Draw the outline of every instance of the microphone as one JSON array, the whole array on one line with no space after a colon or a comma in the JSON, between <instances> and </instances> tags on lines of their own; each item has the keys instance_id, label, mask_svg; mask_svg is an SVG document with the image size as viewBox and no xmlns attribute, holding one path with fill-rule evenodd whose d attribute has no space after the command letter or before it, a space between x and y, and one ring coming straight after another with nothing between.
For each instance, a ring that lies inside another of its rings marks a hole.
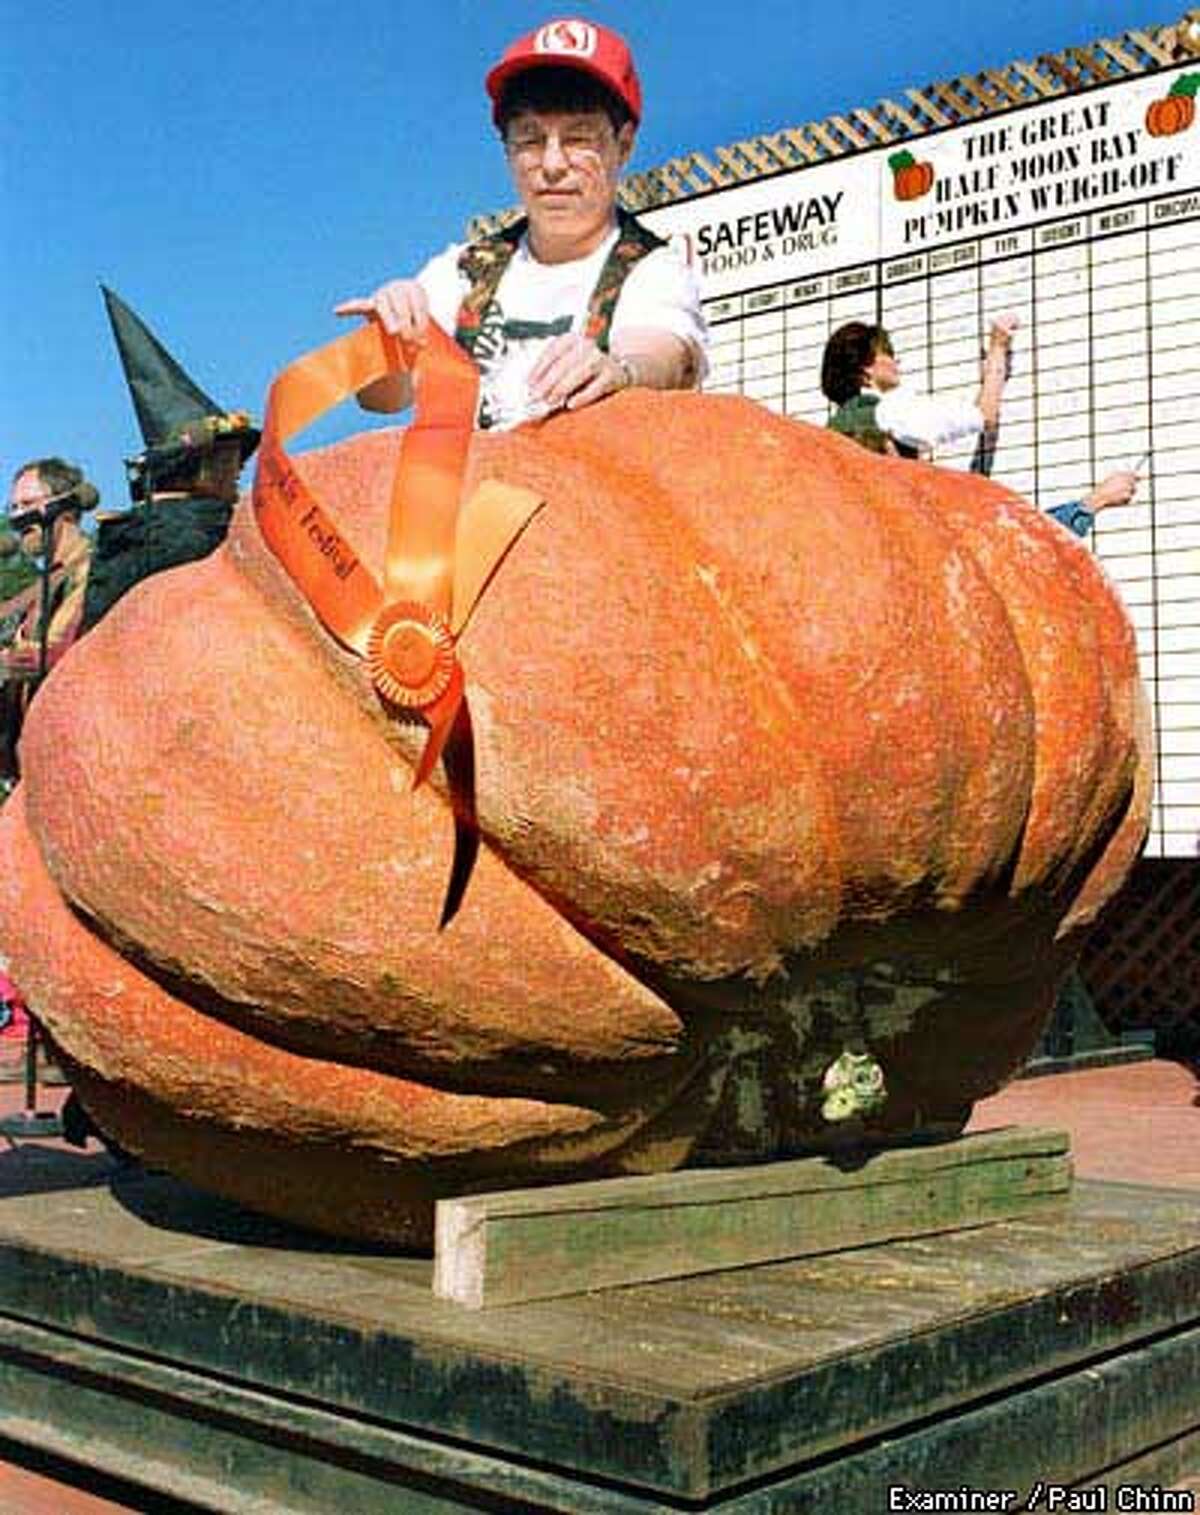
<instances>
[{"instance_id":1,"label":"microphone","mask_svg":"<svg viewBox=\"0 0 1200 1515\"><path fill-rule=\"evenodd\" d=\"M75 496L78 486L74 486L50 497L37 506L22 510L10 510L7 519L9 531L19 534L34 528L40 528L44 533L60 515L80 508Z\"/></svg>"},{"instance_id":2,"label":"microphone","mask_svg":"<svg viewBox=\"0 0 1200 1515\"><path fill-rule=\"evenodd\" d=\"M9 514L8 521L10 530L19 534L38 527L44 531L61 515L73 508L69 498L64 497L46 503L43 509L32 509Z\"/></svg>"}]
</instances>

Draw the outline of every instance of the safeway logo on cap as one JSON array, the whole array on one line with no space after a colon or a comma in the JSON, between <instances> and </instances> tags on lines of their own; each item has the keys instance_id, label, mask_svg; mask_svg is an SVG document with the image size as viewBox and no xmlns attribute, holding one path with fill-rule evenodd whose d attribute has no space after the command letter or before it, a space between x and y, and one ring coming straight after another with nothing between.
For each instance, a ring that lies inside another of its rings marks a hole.
<instances>
[{"instance_id":1,"label":"safeway logo on cap","mask_svg":"<svg viewBox=\"0 0 1200 1515\"><path fill-rule=\"evenodd\" d=\"M597 42L597 33L594 26L582 20L562 20L548 23L535 34L534 46L535 52L588 57L595 53Z\"/></svg>"}]
</instances>

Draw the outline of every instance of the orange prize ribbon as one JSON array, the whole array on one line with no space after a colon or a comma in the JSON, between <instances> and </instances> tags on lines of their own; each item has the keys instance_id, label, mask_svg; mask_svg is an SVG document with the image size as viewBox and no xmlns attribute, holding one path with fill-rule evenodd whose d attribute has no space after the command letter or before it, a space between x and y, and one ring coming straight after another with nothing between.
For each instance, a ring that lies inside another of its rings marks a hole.
<instances>
[{"instance_id":1,"label":"orange prize ribbon","mask_svg":"<svg viewBox=\"0 0 1200 1515\"><path fill-rule=\"evenodd\" d=\"M369 570L297 470L282 445L336 403L385 375L409 370L401 344L374 321L298 359L277 376L269 395L252 498L262 535L327 630L346 647L365 657L376 692L390 707L420 713L430 730L415 773L414 788L427 778L438 761L464 699L465 683L456 645L474 607L502 561L542 502L531 492L489 479L459 506L477 403L478 373L470 358L432 321L413 368L416 414L400 443L391 496L389 529L382 585Z\"/></svg>"}]
</instances>

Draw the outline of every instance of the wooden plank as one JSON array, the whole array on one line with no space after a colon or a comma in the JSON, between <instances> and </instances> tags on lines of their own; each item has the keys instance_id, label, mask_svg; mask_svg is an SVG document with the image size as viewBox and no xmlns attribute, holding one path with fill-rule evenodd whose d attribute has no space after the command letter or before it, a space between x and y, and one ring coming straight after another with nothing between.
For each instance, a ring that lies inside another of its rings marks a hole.
<instances>
[{"instance_id":1,"label":"wooden plank","mask_svg":"<svg viewBox=\"0 0 1200 1515\"><path fill-rule=\"evenodd\" d=\"M683 171L684 167L678 159L671 159L663 163L654 171L656 180L662 190L664 199L672 201L687 197L689 193L694 192L694 186L689 184Z\"/></svg>"},{"instance_id":2,"label":"wooden plank","mask_svg":"<svg viewBox=\"0 0 1200 1515\"><path fill-rule=\"evenodd\" d=\"M778 138L785 142L801 157L810 163L823 161L823 155L805 138L800 130L795 128L785 128L776 134Z\"/></svg>"},{"instance_id":3,"label":"wooden plank","mask_svg":"<svg viewBox=\"0 0 1200 1515\"><path fill-rule=\"evenodd\" d=\"M865 131L869 140L879 143L888 143L894 140L893 134L885 124L865 108L855 108L851 113L852 119L858 122Z\"/></svg>"},{"instance_id":4,"label":"wooden plank","mask_svg":"<svg viewBox=\"0 0 1200 1515\"><path fill-rule=\"evenodd\" d=\"M988 86L985 76L960 76L956 81L956 87L960 96L970 108L980 107L983 114L994 114L1001 107L1002 103Z\"/></svg>"},{"instance_id":5,"label":"wooden plank","mask_svg":"<svg viewBox=\"0 0 1200 1515\"><path fill-rule=\"evenodd\" d=\"M718 147L714 154L730 175L734 183L738 184L754 180L762 176L761 171L738 154L734 148Z\"/></svg>"},{"instance_id":6,"label":"wooden plank","mask_svg":"<svg viewBox=\"0 0 1200 1515\"><path fill-rule=\"evenodd\" d=\"M1012 81L1005 73L994 71L987 75L989 81L1003 99L997 106L997 110L1006 108L1005 101L1015 104L1022 104L1028 102L1028 91L1019 84Z\"/></svg>"},{"instance_id":7,"label":"wooden plank","mask_svg":"<svg viewBox=\"0 0 1200 1515\"><path fill-rule=\"evenodd\" d=\"M1126 51L1116 39L1101 39L1096 45L1105 51L1106 55L1113 59L1126 74L1137 75L1145 72L1145 65Z\"/></svg>"},{"instance_id":8,"label":"wooden plank","mask_svg":"<svg viewBox=\"0 0 1200 1515\"><path fill-rule=\"evenodd\" d=\"M627 210L635 214L640 211L653 208L655 202L652 195L649 191L644 176L636 175L622 181L618 193L619 203Z\"/></svg>"},{"instance_id":9,"label":"wooden plank","mask_svg":"<svg viewBox=\"0 0 1200 1515\"><path fill-rule=\"evenodd\" d=\"M732 181L727 168L713 163L701 151L694 151L691 156L699 171L703 172L712 186L721 188Z\"/></svg>"},{"instance_id":10,"label":"wooden plank","mask_svg":"<svg viewBox=\"0 0 1200 1515\"><path fill-rule=\"evenodd\" d=\"M910 88L905 91L907 98L911 101L937 126L948 126L954 124L948 116L931 100L922 91L915 88Z\"/></svg>"},{"instance_id":11,"label":"wooden plank","mask_svg":"<svg viewBox=\"0 0 1200 1515\"><path fill-rule=\"evenodd\" d=\"M783 131L762 135L758 140L779 162L789 168L804 166L807 160L803 158L791 140Z\"/></svg>"},{"instance_id":12,"label":"wooden plank","mask_svg":"<svg viewBox=\"0 0 1200 1515\"><path fill-rule=\"evenodd\" d=\"M1119 71L1113 67L1112 62L1101 52L1094 49L1086 49L1079 47L1072 47L1067 49L1068 54L1077 65L1091 73L1095 82L1105 82L1118 76Z\"/></svg>"},{"instance_id":13,"label":"wooden plank","mask_svg":"<svg viewBox=\"0 0 1200 1515\"><path fill-rule=\"evenodd\" d=\"M746 168L728 147L718 146L714 151L714 155L722 169L727 175L731 183L735 184L744 181L747 176Z\"/></svg>"},{"instance_id":14,"label":"wooden plank","mask_svg":"<svg viewBox=\"0 0 1200 1515\"><path fill-rule=\"evenodd\" d=\"M1019 60L1011 65L1014 71L1027 80L1040 96L1051 98L1061 95L1063 91L1061 84L1056 80L1049 79L1033 65Z\"/></svg>"},{"instance_id":15,"label":"wooden plank","mask_svg":"<svg viewBox=\"0 0 1200 1515\"><path fill-rule=\"evenodd\" d=\"M1060 80L1068 93L1077 93L1084 87L1084 83L1074 67L1070 66L1067 59L1060 55L1047 54L1039 56L1038 63Z\"/></svg>"},{"instance_id":16,"label":"wooden plank","mask_svg":"<svg viewBox=\"0 0 1200 1515\"><path fill-rule=\"evenodd\" d=\"M1134 42L1161 64L1166 64L1174 61L1170 47L1161 45L1158 41L1142 30L1132 29L1125 34L1125 40ZM1170 34L1170 38L1173 42L1174 28L1165 28L1164 31Z\"/></svg>"},{"instance_id":17,"label":"wooden plank","mask_svg":"<svg viewBox=\"0 0 1200 1515\"><path fill-rule=\"evenodd\" d=\"M845 145L824 128L823 123L810 123L807 129L808 133L827 150L831 157L840 157L846 155L847 149Z\"/></svg>"},{"instance_id":18,"label":"wooden plank","mask_svg":"<svg viewBox=\"0 0 1200 1515\"><path fill-rule=\"evenodd\" d=\"M470 1196L437 1203L433 1289L436 1296L475 1309L788 1259L980 1224L1017 1215L1068 1193L1072 1174L1065 1132L1009 1127L937 1146L880 1151L850 1167L815 1157L734 1169L698 1170Z\"/></svg>"},{"instance_id":19,"label":"wooden plank","mask_svg":"<svg viewBox=\"0 0 1200 1515\"><path fill-rule=\"evenodd\" d=\"M712 177L698 152L669 160L669 165L685 188L692 193L702 192L712 187Z\"/></svg>"},{"instance_id":20,"label":"wooden plank","mask_svg":"<svg viewBox=\"0 0 1200 1515\"><path fill-rule=\"evenodd\" d=\"M839 130L855 149L862 149L871 145L850 122L842 114L834 114L826 118L828 122Z\"/></svg>"},{"instance_id":21,"label":"wooden plank","mask_svg":"<svg viewBox=\"0 0 1200 1515\"><path fill-rule=\"evenodd\" d=\"M783 165L767 151L758 138L741 140L735 144L735 151L739 152L762 173L769 174L778 170Z\"/></svg>"},{"instance_id":22,"label":"wooden plank","mask_svg":"<svg viewBox=\"0 0 1200 1515\"><path fill-rule=\"evenodd\" d=\"M966 122L976 119L985 112L978 101L970 96L963 93L961 79L949 82L939 83L930 87L931 91L947 110L954 113L959 123Z\"/></svg>"},{"instance_id":23,"label":"wooden plank","mask_svg":"<svg viewBox=\"0 0 1200 1515\"><path fill-rule=\"evenodd\" d=\"M876 111L887 111L905 126L912 135L921 135L928 131L929 127L927 122L922 121L907 109L891 99L886 98L879 101L875 107Z\"/></svg>"}]
</instances>

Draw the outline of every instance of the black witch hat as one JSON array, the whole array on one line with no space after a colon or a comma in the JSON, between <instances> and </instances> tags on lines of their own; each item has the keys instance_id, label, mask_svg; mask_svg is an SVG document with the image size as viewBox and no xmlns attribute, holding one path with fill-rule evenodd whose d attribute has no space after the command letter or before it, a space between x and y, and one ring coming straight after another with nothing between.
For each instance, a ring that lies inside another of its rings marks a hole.
<instances>
[{"instance_id":1,"label":"black witch hat","mask_svg":"<svg viewBox=\"0 0 1200 1515\"><path fill-rule=\"evenodd\" d=\"M245 411L226 412L196 384L130 308L111 289L100 286L145 445L143 453L126 460L133 499L149 496L152 477L171 474L222 439L236 440L244 462L258 445L260 434Z\"/></svg>"}]
</instances>

